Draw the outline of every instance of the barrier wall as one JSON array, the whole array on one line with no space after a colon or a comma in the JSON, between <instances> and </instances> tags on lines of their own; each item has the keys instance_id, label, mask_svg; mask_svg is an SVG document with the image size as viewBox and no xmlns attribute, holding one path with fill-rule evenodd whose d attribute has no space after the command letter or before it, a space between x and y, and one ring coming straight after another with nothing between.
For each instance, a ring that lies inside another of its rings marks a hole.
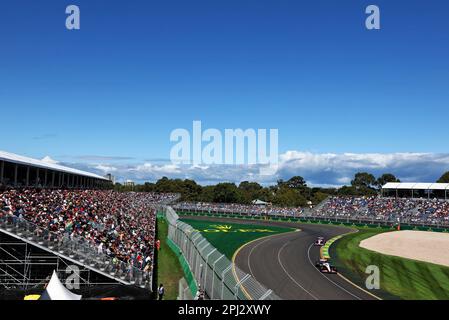
<instances>
[{"instance_id":1,"label":"barrier wall","mask_svg":"<svg viewBox=\"0 0 449 320\"><path fill-rule=\"evenodd\" d=\"M230 300L278 300L279 298L270 290L266 288L250 275L241 270L207 241L200 232L189 225L180 221L178 216L172 208L167 206L162 209L169 224L168 237L179 249L182 253L192 272L198 284L205 292L209 299Z\"/></svg>"}]
</instances>

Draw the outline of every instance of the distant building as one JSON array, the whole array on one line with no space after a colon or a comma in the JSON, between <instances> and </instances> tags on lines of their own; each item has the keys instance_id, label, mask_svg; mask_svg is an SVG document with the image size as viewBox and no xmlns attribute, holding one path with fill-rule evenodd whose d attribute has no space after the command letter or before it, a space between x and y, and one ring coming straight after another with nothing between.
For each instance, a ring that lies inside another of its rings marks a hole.
<instances>
[{"instance_id":1,"label":"distant building","mask_svg":"<svg viewBox=\"0 0 449 320\"><path fill-rule=\"evenodd\" d=\"M131 180L127 180L124 182L124 186L129 187L133 187L135 186L135 182Z\"/></svg>"},{"instance_id":2,"label":"distant building","mask_svg":"<svg viewBox=\"0 0 449 320\"><path fill-rule=\"evenodd\" d=\"M106 174L105 177L105 178L111 182L113 184L115 184L115 178L112 174L108 173L110 174Z\"/></svg>"}]
</instances>

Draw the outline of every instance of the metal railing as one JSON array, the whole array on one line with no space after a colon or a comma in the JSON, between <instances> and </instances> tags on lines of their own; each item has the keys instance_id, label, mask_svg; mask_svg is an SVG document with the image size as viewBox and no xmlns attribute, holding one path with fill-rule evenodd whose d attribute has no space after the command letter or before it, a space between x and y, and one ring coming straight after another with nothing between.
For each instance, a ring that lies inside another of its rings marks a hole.
<instances>
[{"instance_id":1,"label":"metal railing","mask_svg":"<svg viewBox=\"0 0 449 320\"><path fill-rule=\"evenodd\" d=\"M330 214L329 212L325 213L318 213L313 209L304 209L304 212L300 214L283 214L279 213L263 214L255 213L251 214L239 212L226 212L218 210L212 210L185 208L177 207L178 212L192 213L204 215L231 216L236 216L254 218L261 218L266 216L274 218L294 219L301 220L307 220L315 222L321 221L326 222L342 223L367 224L383 226L390 226L393 224L402 224L416 227L431 228L449 228L449 221L445 220L429 221L419 221L419 219L414 219L414 217L400 217L400 221L397 217L384 218L380 216L371 216L359 214L358 215Z\"/></svg>"},{"instance_id":2,"label":"metal railing","mask_svg":"<svg viewBox=\"0 0 449 320\"><path fill-rule=\"evenodd\" d=\"M209 299L230 300L277 300L280 298L274 294L273 291L266 288L250 275L241 270L223 254L222 254L205 239L199 231L197 231L191 226L180 221L175 211L171 207L165 206L163 211L169 224L168 236L179 248L188 263L191 270L199 285L205 292Z\"/></svg>"},{"instance_id":3,"label":"metal railing","mask_svg":"<svg viewBox=\"0 0 449 320\"><path fill-rule=\"evenodd\" d=\"M183 300L181 301L190 300L194 300L194 298L192 295L191 291L187 282L185 278L183 278L179 280L178 287L178 295L177 300Z\"/></svg>"},{"instance_id":4,"label":"metal railing","mask_svg":"<svg viewBox=\"0 0 449 320\"><path fill-rule=\"evenodd\" d=\"M130 285L134 285L152 290L153 268L149 271L145 271L135 267L116 258L109 256L101 251L96 245L84 238L69 235L67 232L61 233L55 233L22 218L17 217L13 215L0 215L0 228L10 233L31 243L34 243L56 254L86 266L91 269L101 273L120 282Z\"/></svg>"}]
</instances>

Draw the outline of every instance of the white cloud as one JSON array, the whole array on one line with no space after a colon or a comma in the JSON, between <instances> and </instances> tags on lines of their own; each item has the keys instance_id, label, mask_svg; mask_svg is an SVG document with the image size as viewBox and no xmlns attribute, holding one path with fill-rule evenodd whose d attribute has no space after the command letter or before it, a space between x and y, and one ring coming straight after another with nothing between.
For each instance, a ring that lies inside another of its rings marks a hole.
<instances>
[{"instance_id":1,"label":"white cloud","mask_svg":"<svg viewBox=\"0 0 449 320\"><path fill-rule=\"evenodd\" d=\"M143 173L158 173L173 174L180 173L180 167L177 165L173 164L159 165L155 165L150 163L146 163L142 165L138 165L135 169L130 169L130 171L135 171Z\"/></svg>"},{"instance_id":2,"label":"white cloud","mask_svg":"<svg viewBox=\"0 0 449 320\"><path fill-rule=\"evenodd\" d=\"M103 173L112 173L117 171L117 168L113 167L114 166L104 165L101 164L94 167L94 168L98 170L103 171Z\"/></svg>"},{"instance_id":3,"label":"white cloud","mask_svg":"<svg viewBox=\"0 0 449 320\"><path fill-rule=\"evenodd\" d=\"M394 174L404 181L426 181L433 182L444 172L449 170L449 155L445 154L419 153L391 153L387 154L375 153L370 153L316 154L306 152L290 151L281 155L280 176L287 176L295 174L303 175L307 180L313 184L348 184L357 171L366 171L378 175L389 172Z\"/></svg>"},{"instance_id":4,"label":"white cloud","mask_svg":"<svg viewBox=\"0 0 449 320\"><path fill-rule=\"evenodd\" d=\"M58 164L59 162L55 160L53 160L50 156L46 156L42 159L40 160L49 164Z\"/></svg>"},{"instance_id":5,"label":"white cloud","mask_svg":"<svg viewBox=\"0 0 449 320\"><path fill-rule=\"evenodd\" d=\"M378 176L384 173L392 173L404 181L412 181L433 182L441 176L445 171L449 171L449 154L415 153L391 153L387 154L375 153L316 153L297 151L289 151L280 155L279 170L274 176L259 176L259 166L231 165L176 165L171 163L159 164L148 162L141 164L127 164L123 163L112 166L105 164L98 164L92 165L79 163L70 165L89 171L100 171L101 174L112 173L120 180L132 179L139 182L156 180L166 176L170 178L192 179L202 184L209 184L221 182L234 182L238 183L245 180L254 181L264 184L274 184L279 179L288 179L295 175L303 176L310 185L329 186L339 186L350 183L355 173L359 171L366 171Z\"/></svg>"}]
</instances>

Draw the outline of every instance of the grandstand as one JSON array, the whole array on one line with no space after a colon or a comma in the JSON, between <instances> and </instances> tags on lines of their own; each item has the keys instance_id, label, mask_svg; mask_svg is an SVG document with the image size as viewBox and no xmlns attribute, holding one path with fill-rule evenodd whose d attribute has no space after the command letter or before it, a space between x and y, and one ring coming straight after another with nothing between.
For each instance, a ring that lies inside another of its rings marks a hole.
<instances>
[{"instance_id":1,"label":"grandstand","mask_svg":"<svg viewBox=\"0 0 449 320\"><path fill-rule=\"evenodd\" d=\"M266 216L315 220L321 220L350 223L348 222L389 225L404 224L421 227L440 228L449 228L449 184L439 183L388 183L383 186L380 196L331 196L313 208L282 208L267 206L261 206L233 204L195 203L179 202L172 207L179 212L238 215L253 216Z\"/></svg>"},{"instance_id":2,"label":"grandstand","mask_svg":"<svg viewBox=\"0 0 449 320\"><path fill-rule=\"evenodd\" d=\"M388 197L403 198L423 198L432 199L432 198L448 200L449 192L449 183L386 183L382 188L382 196Z\"/></svg>"},{"instance_id":3,"label":"grandstand","mask_svg":"<svg viewBox=\"0 0 449 320\"><path fill-rule=\"evenodd\" d=\"M313 211L313 215L323 217L341 219L350 219L377 222L403 223L416 226L445 227L449 227L449 202L447 199L449 184L437 183L389 183L384 185L381 192L381 196L336 196L328 198L320 207Z\"/></svg>"},{"instance_id":4,"label":"grandstand","mask_svg":"<svg viewBox=\"0 0 449 320\"><path fill-rule=\"evenodd\" d=\"M236 213L251 216L267 216L271 215L275 216L294 217L299 217L303 213L304 209L302 208L274 207L276 206L255 204L249 205L226 203L228 204L220 203L208 203L200 202L196 203L190 202L179 202L171 206L176 210L183 212L183 211L190 212L200 212L221 214L219 213L229 214Z\"/></svg>"},{"instance_id":5,"label":"grandstand","mask_svg":"<svg viewBox=\"0 0 449 320\"><path fill-rule=\"evenodd\" d=\"M44 284L47 276L55 269L63 277L67 269L75 267L83 285L90 287L100 284L114 284L131 285L148 291L152 290L156 217L156 208L177 199L177 195L148 193L120 193L109 190L112 186L110 180L94 174L0 151L0 288L15 289L27 289Z\"/></svg>"},{"instance_id":6,"label":"grandstand","mask_svg":"<svg viewBox=\"0 0 449 320\"><path fill-rule=\"evenodd\" d=\"M91 188L100 189L105 189L112 186L111 180L95 174L63 166L6 152L0 150L0 186L17 187L56 188L66 188L87 189Z\"/></svg>"}]
</instances>

